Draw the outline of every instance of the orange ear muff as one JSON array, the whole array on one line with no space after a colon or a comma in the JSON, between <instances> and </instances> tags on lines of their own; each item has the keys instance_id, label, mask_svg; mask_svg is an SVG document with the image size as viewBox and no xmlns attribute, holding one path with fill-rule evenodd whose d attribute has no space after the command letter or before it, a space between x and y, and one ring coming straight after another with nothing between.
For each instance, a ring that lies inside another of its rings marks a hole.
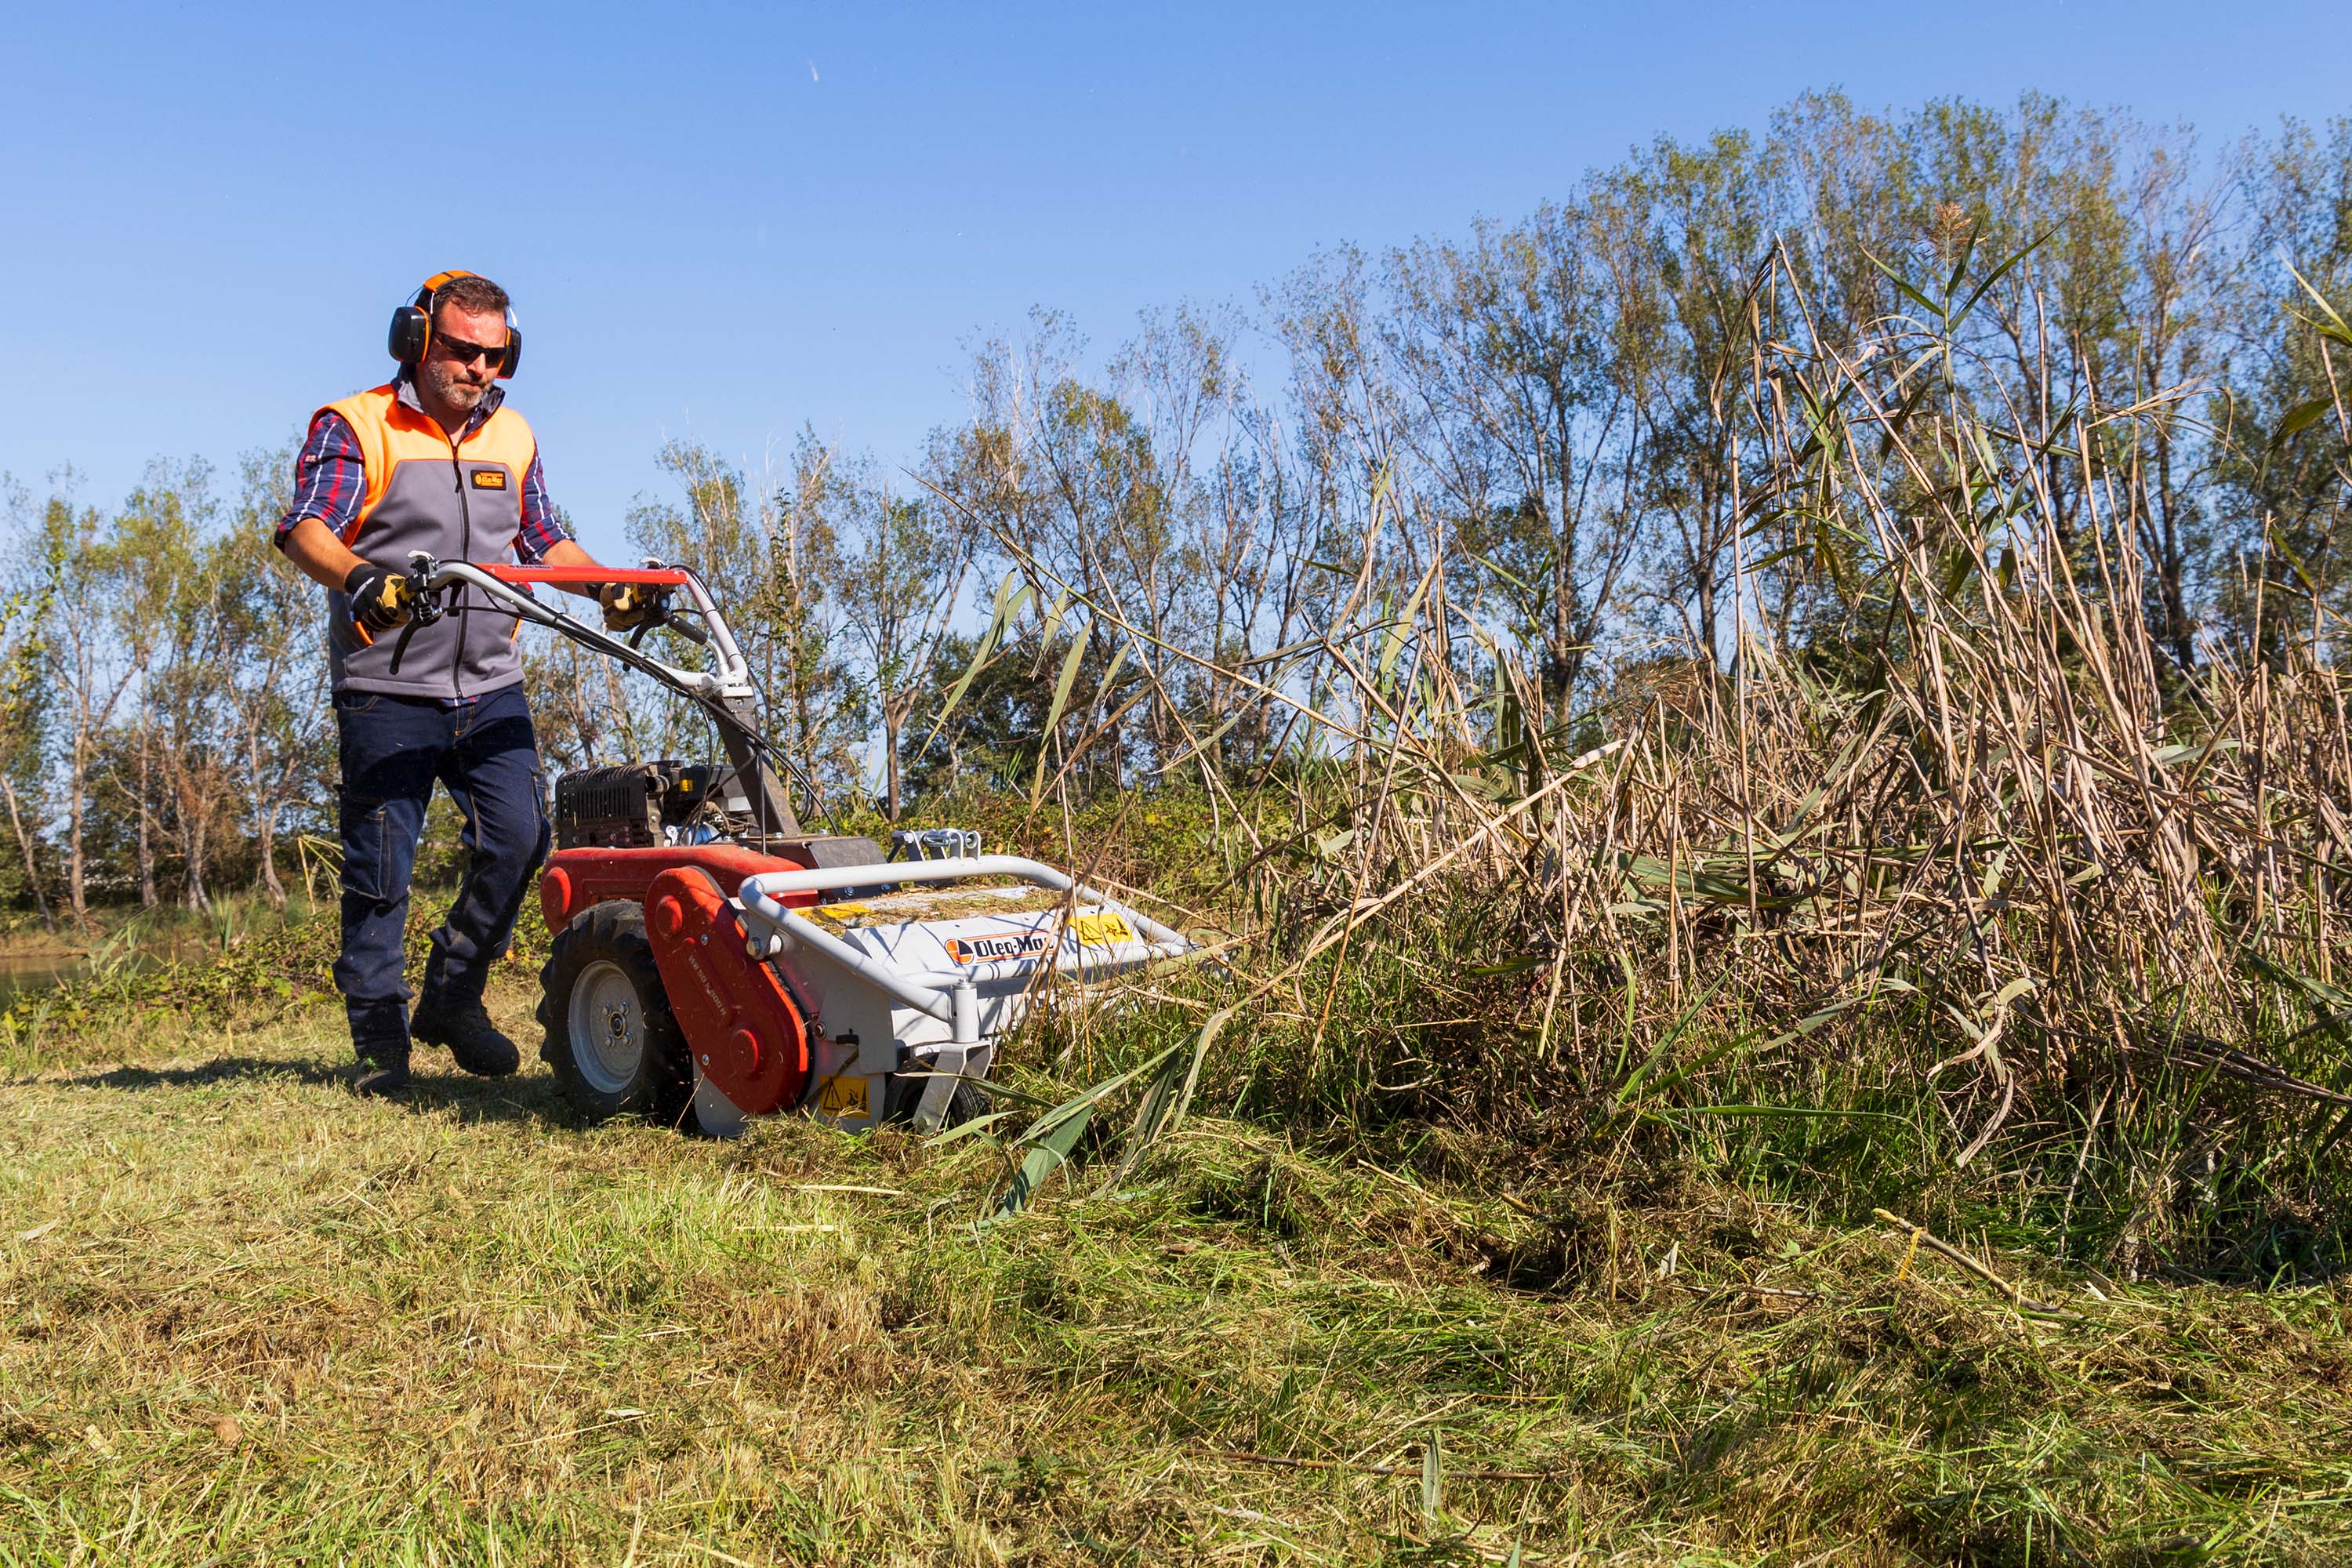
<instances>
[{"instance_id":1,"label":"orange ear muff","mask_svg":"<svg viewBox=\"0 0 2352 1568\"><path fill-rule=\"evenodd\" d=\"M428 309L415 303L404 303L394 308L388 331L387 349L392 357L402 363L414 365L422 362L430 340L430 316Z\"/></svg>"},{"instance_id":2,"label":"orange ear muff","mask_svg":"<svg viewBox=\"0 0 2352 1568\"><path fill-rule=\"evenodd\" d=\"M454 279L475 275L464 269L449 269L436 273L420 286L411 302L394 308L389 330L387 346L392 357L403 363L415 364L423 362L431 340L433 299L440 288Z\"/></svg>"}]
</instances>

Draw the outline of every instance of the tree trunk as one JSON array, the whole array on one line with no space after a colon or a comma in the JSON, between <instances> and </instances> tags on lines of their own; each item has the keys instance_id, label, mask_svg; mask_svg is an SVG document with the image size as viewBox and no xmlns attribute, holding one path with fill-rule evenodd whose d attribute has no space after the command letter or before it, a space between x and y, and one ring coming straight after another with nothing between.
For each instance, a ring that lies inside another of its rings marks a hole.
<instances>
[{"instance_id":1,"label":"tree trunk","mask_svg":"<svg viewBox=\"0 0 2352 1568\"><path fill-rule=\"evenodd\" d=\"M0 774L0 793L4 793L14 833L23 858L28 886L45 928L54 933L57 922L46 899L35 858L31 841L24 827L13 783Z\"/></svg>"},{"instance_id":2,"label":"tree trunk","mask_svg":"<svg viewBox=\"0 0 2352 1568\"><path fill-rule=\"evenodd\" d=\"M154 879L154 860L152 844L150 801L151 796L149 730L142 719L140 735L137 854L140 900L142 910L156 908L158 899Z\"/></svg>"},{"instance_id":3,"label":"tree trunk","mask_svg":"<svg viewBox=\"0 0 2352 1568\"><path fill-rule=\"evenodd\" d=\"M87 768L82 738L77 737L75 762L70 771L68 807L68 905L77 924L87 923L84 842L85 795L87 787Z\"/></svg>"},{"instance_id":4,"label":"tree trunk","mask_svg":"<svg viewBox=\"0 0 2352 1568\"><path fill-rule=\"evenodd\" d=\"M884 719L886 744L886 767L887 795L887 820L894 826L899 821L901 808L901 786L898 748L898 736L901 721L892 715L886 706Z\"/></svg>"},{"instance_id":5,"label":"tree trunk","mask_svg":"<svg viewBox=\"0 0 2352 1568\"><path fill-rule=\"evenodd\" d=\"M276 806L264 782L262 763L258 749L258 720L247 728L248 780L255 805L255 818L259 864L257 879L264 888L273 909L282 911L287 904L287 893L278 877L274 859Z\"/></svg>"},{"instance_id":6,"label":"tree trunk","mask_svg":"<svg viewBox=\"0 0 2352 1568\"><path fill-rule=\"evenodd\" d=\"M274 910L284 910L288 900L288 894L280 879L275 863L275 805L264 805L257 814L260 880Z\"/></svg>"},{"instance_id":7,"label":"tree trunk","mask_svg":"<svg viewBox=\"0 0 2352 1568\"><path fill-rule=\"evenodd\" d=\"M200 802L193 816L193 824L187 838L187 864L185 875L184 902L189 909L198 910L209 910L210 902L205 881L205 865L208 845L208 818ZM184 799L183 810L188 809Z\"/></svg>"},{"instance_id":8,"label":"tree trunk","mask_svg":"<svg viewBox=\"0 0 2352 1568\"><path fill-rule=\"evenodd\" d=\"M274 813L264 815L261 830L261 868L263 884L273 909L282 911L288 903L288 893L278 875L274 859Z\"/></svg>"}]
</instances>

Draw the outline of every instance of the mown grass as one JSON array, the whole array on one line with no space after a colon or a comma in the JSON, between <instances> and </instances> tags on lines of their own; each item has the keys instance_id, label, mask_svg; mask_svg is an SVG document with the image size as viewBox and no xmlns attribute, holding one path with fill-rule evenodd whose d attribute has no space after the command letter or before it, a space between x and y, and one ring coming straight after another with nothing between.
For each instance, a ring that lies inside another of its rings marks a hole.
<instances>
[{"instance_id":1,"label":"mown grass","mask_svg":"<svg viewBox=\"0 0 2352 1568\"><path fill-rule=\"evenodd\" d=\"M1528 1163L1461 1129L1431 1128L1386 1148L1297 1142L1269 1121L1197 1116L1122 1182L1100 1163L1003 1223L983 1224L1003 1158L984 1142L845 1138L789 1118L728 1146L643 1126L578 1127L538 1067L504 1084L428 1072L410 1107L355 1103L337 1079L344 1050L331 1015L311 1007L233 1029L191 1017L69 1044L0 1087L0 1562L1365 1562L2015 1563L2336 1562L2352 1546L2352 1372L2341 1289L2135 1286L1953 1237L2066 1317L2031 1315L1898 1232L1727 1163L1661 1161L1630 1182L1602 1163ZM532 999L519 975L496 999L518 1029ZM1012 1084L1045 1095L1066 1087L1034 1068Z\"/></svg>"}]
</instances>

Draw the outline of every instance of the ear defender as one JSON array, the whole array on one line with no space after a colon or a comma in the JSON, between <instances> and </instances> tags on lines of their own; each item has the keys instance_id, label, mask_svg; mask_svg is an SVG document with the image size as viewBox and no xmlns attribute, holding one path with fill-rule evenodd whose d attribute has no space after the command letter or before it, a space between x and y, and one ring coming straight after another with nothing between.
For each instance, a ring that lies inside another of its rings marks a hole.
<instances>
[{"instance_id":1,"label":"ear defender","mask_svg":"<svg viewBox=\"0 0 2352 1568\"><path fill-rule=\"evenodd\" d=\"M456 279L478 276L463 269L452 269L436 274L420 287L412 301L396 307L393 312L387 338L388 353L399 363L413 365L422 362L430 346L435 296L440 288ZM520 334L510 306L505 312L507 341L498 374L499 379L512 378L519 366L521 349Z\"/></svg>"}]
</instances>

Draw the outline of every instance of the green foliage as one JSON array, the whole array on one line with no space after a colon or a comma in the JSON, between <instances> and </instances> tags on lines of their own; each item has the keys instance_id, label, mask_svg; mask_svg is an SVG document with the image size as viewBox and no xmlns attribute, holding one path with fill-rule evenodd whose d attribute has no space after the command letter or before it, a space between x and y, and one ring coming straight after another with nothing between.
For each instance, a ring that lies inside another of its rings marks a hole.
<instances>
[{"instance_id":1,"label":"green foliage","mask_svg":"<svg viewBox=\"0 0 2352 1568\"><path fill-rule=\"evenodd\" d=\"M1119 737L1095 734L1097 725L1137 696L1143 678L1090 627L1000 641L992 648L984 637L950 636L940 645L923 690L943 721L930 735L908 730L903 738L905 783L914 798L976 790L1034 800L1044 780L1066 781L1078 795L1092 799L1117 786L1122 773Z\"/></svg>"},{"instance_id":2,"label":"green foliage","mask_svg":"<svg viewBox=\"0 0 2352 1568\"><path fill-rule=\"evenodd\" d=\"M304 1016L337 1000L331 971L340 947L339 918L330 878L326 898L272 911L255 898L224 901L205 916L132 917L96 943L78 973L54 985L15 992L0 1008L0 1055L17 1071L40 1071L58 1058L71 1059L108 1048L121 1038L170 1024L205 1031L260 1026L275 1019ZM419 983L429 951L426 937L444 917L449 888L420 879L410 904L405 937L409 984ZM548 954L550 938L535 898L526 901L505 963L517 977L533 974Z\"/></svg>"}]
</instances>

